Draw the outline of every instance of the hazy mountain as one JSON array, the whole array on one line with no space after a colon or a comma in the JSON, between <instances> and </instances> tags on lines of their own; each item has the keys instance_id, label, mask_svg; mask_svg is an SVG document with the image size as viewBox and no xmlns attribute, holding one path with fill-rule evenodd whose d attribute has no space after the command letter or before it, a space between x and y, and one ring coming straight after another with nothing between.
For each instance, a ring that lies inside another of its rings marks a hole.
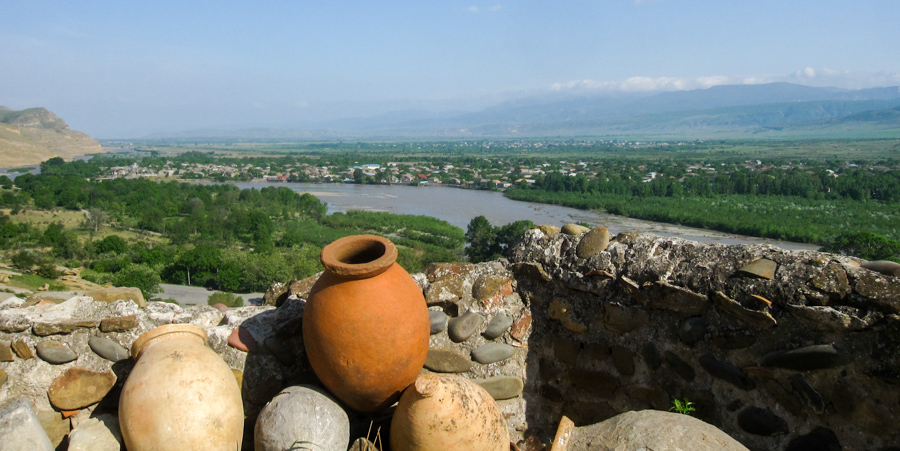
<instances>
[{"instance_id":1,"label":"hazy mountain","mask_svg":"<svg viewBox=\"0 0 900 451\"><path fill-rule=\"evenodd\" d=\"M0 106L0 167L6 167L36 164L56 156L68 159L84 154L104 152L98 142L82 132L70 130L68 125L60 118L45 108L31 108L23 110L14 110Z\"/></svg>"},{"instance_id":2,"label":"hazy mountain","mask_svg":"<svg viewBox=\"0 0 900 451\"><path fill-rule=\"evenodd\" d=\"M356 118L324 123L317 129L262 129L231 131L195 131L173 135L179 137L199 137L280 139L430 138L494 136L498 137L576 135L598 135L700 138L710 137L735 138L764 135L768 137L809 135L834 137L849 133L855 136L864 136L870 131L879 136L900 135L900 126L895 109L900 105L900 87L891 87L857 90L813 87L784 83L753 85L723 85L699 90L653 93L609 93L586 96L569 93L555 93L505 102L480 111L454 115L429 113L424 111L400 112L368 118Z\"/></svg>"}]
</instances>

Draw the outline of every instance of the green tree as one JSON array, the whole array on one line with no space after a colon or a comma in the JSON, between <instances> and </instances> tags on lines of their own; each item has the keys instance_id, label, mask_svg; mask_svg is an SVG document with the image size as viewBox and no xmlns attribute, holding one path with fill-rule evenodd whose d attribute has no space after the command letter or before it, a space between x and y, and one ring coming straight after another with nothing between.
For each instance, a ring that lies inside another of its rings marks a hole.
<instances>
[{"instance_id":1,"label":"green tree","mask_svg":"<svg viewBox=\"0 0 900 451\"><path fill-rule=\"evenodd\" d=\"M96 254L104 254L108 253L117 254L121 254L128 251L129 247L126 241L117 235L109 235L95 243L94 247Z\"/></svg>"},{"instance_id":2,"label":"green tree","mask_svg":"<svg viewBox=\"0 0 900 451\"><path fill-rule=\"evenodd\" d=\"M135 287L141 290L145 298L149 300L155 294L162 292L160 285L161 281L160 275L154 270L146 265L139 264L129 266L117 273L113 279L113 285L120 287Z\"/></svg>"}]
</instances>

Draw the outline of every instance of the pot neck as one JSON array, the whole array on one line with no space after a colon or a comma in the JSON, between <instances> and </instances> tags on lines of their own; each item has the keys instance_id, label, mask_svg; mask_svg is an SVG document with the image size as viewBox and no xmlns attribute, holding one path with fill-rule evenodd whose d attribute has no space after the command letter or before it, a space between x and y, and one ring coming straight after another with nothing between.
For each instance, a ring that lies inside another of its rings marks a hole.
<instances>
[{"instance_id":1,"label":"pot neck","mask_svg":"<svg viewBox=\"0 0 900 451\"><path fill-rule=\"evenodd\" d=\"M385 272L395 263L398 253L396 246L386 238L374 235L355 235L339 239L324 247L321 254L321 260L327 271L339 277L346 279L361 279L373 277Z\"/></svg>"},{"instance_id":2,"label":"pot neck","mask_svg":"<svg viewBox=\"0 0 900 451\"><path fill-rule=\"evenodd\" d=\"M194 338L198 338L204 343L206 343L208 336L204 329L198 326L190 324L169 324L160 326L139 336L132 345L131 350L132 357L137 362L143 352L152 342L161 337L176 334L186 335Z\"/></svg>"}]
</instances>

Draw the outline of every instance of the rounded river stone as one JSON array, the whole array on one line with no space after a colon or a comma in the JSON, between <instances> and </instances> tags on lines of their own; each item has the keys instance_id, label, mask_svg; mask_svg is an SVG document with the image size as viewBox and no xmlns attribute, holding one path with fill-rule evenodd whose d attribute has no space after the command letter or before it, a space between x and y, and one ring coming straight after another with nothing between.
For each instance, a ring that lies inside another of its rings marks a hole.
<instances>
[{"instance_id":1,"label":"rounded river stone","mask_svg":"<svg viewBox=\"0 0 900 451\"><path fill-rule=\"evenodd\" d=\"M466 340L473 335L478 328L483 324L484 318L480 313L469 311L464 314L450 320L448 324L448 335L451 340L458 343Z\"/></svg>"},{"instance_id":2,"label":"rounded river stone","mask_svg":"<svg viewBox=\"0 0 900 451\"><path fill-rule=\"evenodd\" d=\"M472 351L472 356L475 361L482 364L488 364L505 360L509 358L514 354L515 348L509 345L500 343L488 343Z\"/></svg>"},{"instance_id":3,"label":"rounded river stone","mask_svg":"<svg viewBox=\"0 0 900 451\"><path fill-rule=\"evenodd\" d=\"M455 351L443 349L429 349L424 366L431 371L443 373L462 373L467 371L471 368L472 364L471 360L465 356Z\"/></svg>"},{"instance_id":4,"label":"rounded river stone","mask_svg":"<svg viewBox=\"0 0 900 451\"><path fill-rule=\"evenodd\" d=\"M771 436L789 432L788 424L785 420L775 414L770 410L752 406L743 410L738 416L738 425L745 431L751 434L765 436Z\"/></svg>"},{"instance_id":5,"label":"rounded river stone","mask_svg":"<svg viewBox=\"0 0 900 451\"><path fill-rule=\"evenodd\" d=\"M585 234L579 242L576 248L576 254L578 258L589 258L598 253L605 250L608 246L610 241L610 235L606 227L599 227L591 230Z\"/></svg>"},{"instance_id":6,"label":"rounded river stone","mask_svg":"<svg viewBox=\"0 0 900 451\"><path fill-rule=\"evenodd\" d=\"M685 319L680 326L677 333L680 340L688 345L692 345L701 340L705 335L707 328L707 322L703 317L699 316Z\"/></svg>"},{"instance_id":7,"label":"rounded river stone","mask_svg":"<svg viewBox=\"0 0 900 451\"><path fill-rule=\"evenodd\" d=\"M473 380L483 388L496 400L503 400L517 397L522 394L524 386L524 382L519 378L511 376L496 376L487 378Z\"/></svg>"},{"instance_id":8,"label":"rounded river stone","mask_svg":"<svg viewBox=\"0 0 900 451\"><path fill-rule=\"evenodd\" d=\"M433 335L444 331L447 326L447 316L444 312L435 310L429 310L430 326L430 333Z\"/></svg>"},{"instance_id":9,"label":"rounded river stone","mask_svg":"<svg viewBox=\"0 0 900 451\"><path fill-rule=\"evenodd\" d=\"M52 341L48 341L37 344L37 353L40 358L52 364L62 364L70 362L77 359L77 354L66 346L58 342Z\"/></svg>"},{"instance_id":10,"label":"rounded river stone","mask_svg":"<svg viewBox=\"0 0 900 451\"><path fill-rule=\"evenodd\" d=\"M98 355L110 361L117 362L129 358L129 352L123 347L113 340L107 338L94 336L90 338L88 343L91 349Z\"/></svg>"},{"instance_id":11,"label":"rounded river stone","mask_svg":"<svg viewBox=\"0 0 900 451\"><path fill-rule=\"evenodd\" d=\"M257 418L254 431L254 448L259 451L279 451L293 448L299 444L315 444L314 449L331 450L346 450L350 444L350 424L348 416L344 409L320 388L309 386L291 386L284 389L267 404Z\"/></svg>"},{"instance_id":12,"label":"rounded river stone","mask_svg":"<svg viewBox=\"0 0 900 451\"><path fill-rule=\"evenodd\" d=\"M513 322L513 318L505 313L499 313L492 318L482 336L487 339L492 340L500 336L509 329Z\"/></svg>"}]
</instances>

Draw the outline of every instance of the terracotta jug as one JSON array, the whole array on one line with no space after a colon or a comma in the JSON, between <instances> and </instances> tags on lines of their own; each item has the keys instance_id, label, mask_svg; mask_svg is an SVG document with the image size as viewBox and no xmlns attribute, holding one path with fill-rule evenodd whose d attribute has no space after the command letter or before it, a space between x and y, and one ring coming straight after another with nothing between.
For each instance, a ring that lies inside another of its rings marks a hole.
<instances>
[{"instance_id":1,"label":"terracotta jug","mask_svg":"<svg viewBox=\"0 0 900 451\"><path fill-rule=\"evenodd\" d=\"M397 400L404 389L414 382L423 367L429 347L430 322L426 304L422 291L408 273L395 262L398 253L394 244L386 238L370 235L358 235L341 238L326 246L320 255L325 271L312 288L303 315L303 333L304 343L311 366L325 387L350 407L360 412L375 412L388 407Z\"/></svg>"},{"instance_id":2,"label":"terracotta jug","mask_svg":"<svg viewBox=\"0 0 900 451\"><path fill-rule=\"evenodd\" d=\"M206 345L207 335L203 328L188 324L172 324L158 327L141 335L133 344L131 352L136 364L125 383L120 397L119 416L122 435L128 451L155 450L241 450L244 421L240 389L232 371L220 356Z\"/></svg>"},{"instance_id":3,"label":"terracotta jug","mask_svg":"<svg viewBox=\"0 0 900 451\"><path fill-rule=\"evenodd\" d=\"M422 375L403 394L397 406L391 423L390 444L393 451L459 450L506 451L510 450L510 438L506 422L496 402L489 393L476 383L457 375L427 373Z\"/></svg>"}]
</instances>

